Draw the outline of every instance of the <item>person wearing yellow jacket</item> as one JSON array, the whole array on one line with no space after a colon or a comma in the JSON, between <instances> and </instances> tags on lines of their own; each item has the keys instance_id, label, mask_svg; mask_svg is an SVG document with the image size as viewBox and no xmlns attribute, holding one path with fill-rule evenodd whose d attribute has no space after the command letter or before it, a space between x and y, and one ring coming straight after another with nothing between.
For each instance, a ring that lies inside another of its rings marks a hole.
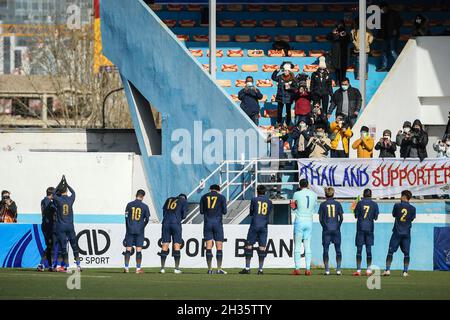
<instances>
[{"instance_id":1,"label":"person wearing yellow jacket","mask_svg":"<svg viewBox=\"0 0 450 320\"><path fill-rule=\"evenodd\" d=\"M343 120L345 119L344 114L338 114L335 121L331 123L330 127L331 151L331 158L349 158L349 145L350 139L353 135L353 132L352 132L348 122Z\"/></svg>"},{"instance_id":2,"label":"person wearing yellow jacket","mask_svg":"<svg viewBox=\"0 0 450 320\"><path fill-rule=\"evenodd\" d=\"M352 144L352 148L357 151L357 157L360 158L373 158L374 140L369 134L369 128L366 126L362 126L361 129L361 138L357 140Z\"/></svg>"}]
</instances>

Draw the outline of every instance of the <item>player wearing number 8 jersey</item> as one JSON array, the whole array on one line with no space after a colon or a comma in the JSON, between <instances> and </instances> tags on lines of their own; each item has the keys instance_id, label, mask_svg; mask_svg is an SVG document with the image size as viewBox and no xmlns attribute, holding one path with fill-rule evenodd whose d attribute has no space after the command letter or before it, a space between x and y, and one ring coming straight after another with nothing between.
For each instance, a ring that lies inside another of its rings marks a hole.
<instances>
[{"instance_id":1,"label":"player wearing number 8 jersey","mask_svg":"<svg viewBox=\"0 0 450 320\"><path fill-rule=\"evenodd\" d=\"M124 242L126 249L124 254L125 258L124 272L129 273L129 263L132 252L132 247L135 246L136 250L136 273L143 273L141 268L142 258L142 248L145 236L145 228L149 221L150 214L148 206L143 201L145 194L144 190L138 190L136 194L136 199L133 201L127 204L125 211L126 233Z\"/></svg>"},{"instance_id":2,"label":"player wearing number 8 jersey","mask_svg":"<svg viewBox=\"0 0 450 320\"><path fill-rule=\"evenodd\" d=\"M317 201L317 194L308 188L308 183L306 179L303 179L299 181L300 191L295 192L293 196L293 201L291 215L291 220L294 226L294 257L295 269L292 274L299 276L300 272L301 245L303 241L306 265L305 275L310 275L311 259L312 255L310 242L312 232L313 218Z\"/></svg>"},{"instance_id":3,"label":"player wearing number 8 jersey","mask_svg":"<svg viewBox=\"0 0 450 320\"><path fill-rule=\"evenodd\" d=\"M266 245L268 233L268 228L269 216L272 210L272 203L266 195L266 188L262 185L258 185L257 192L258 196L252 199L250 205L250 210L249 214L251 218L251 222L248 233L246 246L244 250L246 265L244 269L239 274L250 274L250 265L253 254L253 246L257 241L259 246L258 250L259 264L258 274L263 275L263 266L266 255Z\"/></svg>"},{"instance_id":4,"label":"player wearing number 8 jersey","mask_svg":"<svg viewBox=\"0 0 450 320\"><path fill-rule=\"evenodd\" d=\"M409 202L412 197L412 193L405 189L401 194L401 202L394 205L392 214L395 219L392 236L390 240L388 252L386 260L386 269L383 274L385 276L390 276L390 269L394 253L398 250L399 246L404 255L404 263L403 276L408 276L408 270L410 259L409 255L410 251L411 238L410 231L412 226L412 222L416 216L416 208L409 203Z\"/></svg>"}]
</instances>

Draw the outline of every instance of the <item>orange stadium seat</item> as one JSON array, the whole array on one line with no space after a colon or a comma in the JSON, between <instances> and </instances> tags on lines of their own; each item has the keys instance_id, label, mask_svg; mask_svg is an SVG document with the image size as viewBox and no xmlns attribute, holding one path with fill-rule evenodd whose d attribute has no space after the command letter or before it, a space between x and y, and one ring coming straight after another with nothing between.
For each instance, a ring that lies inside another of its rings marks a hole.
<instances>
[{"instance_id":1,"label":"orange stadium seat","mask_svg":"<svg viewBox=\"0 0 450 320\"><path fill-rule=\"evenodd\" d=\"M223 57L223 51L222 49L218 49L217 51L216 49L216 57ZM207 56L209 57L209 49L207 52Z\"/></svg>"},{"instance_id":2,"label":"orange stadium seat","mask_svg":"<svg viewBox=\"0 0 450 320\"><path fill-rule=\"evenodd\" d=\"M237 23L236 22L236 21L229 19L219 20L219 25L222 27L235 27Z\"/></svg>"},{"instance_id":3,"label":"orange stadium seat","mask_svg":"<svg viewBox=\"0 0 450 320\"><path fill-rule=\"evenodd\" d=\"M201 11L202 7L202 5L198 4L188 4L187 6L187 10L190 11Z\"/></svg>"},{"instance_id":4,"label":"orange stadium seat","mask_svg":"<svg viewBox=\"0 0 450 320\"><path fill-rule=\"evenodd\" d=\"M262 20L260 23L261 26L264 27L276 27L277 23L277 21L275 20L269 19L265 19L267 20Z\"/></svg>"},{"instance_id":5,"label":"orange stadium seat","mask_svg":"<svg viewBox=\"0 0 450 320\"><path fill-rule=\"evenodd\" d=\"M413 27L414 25L414 20L410 19L408 20L404 20L403 22L403 26L406 27Z\"/></svg>"},{"instance_id":6,"label":"orange stadium seat","mask_svg":"<svg viewBox=\"0 0 450 320\"><path fill-rule=\"evenodd\" d=\"M302 25L300 26L307 27L317 27L318 25L317 21L312 19L304 19L306 20L301 20L300 24Z\"/></svg>"},{"instance_id":7,"label":"orange stadium seat","mask_svg":"<svg viewBox=\"0 0 450 320\"><path fill-rule=\"evenodd\" d=\"M281 20L281 25L282 27L286 27L290 28L293 27L298 27L298 23L297 20L292 20L292 19L290 20Z\"/></svg>"},{"instance_id":8,"label":"orange stadium seat","mask_svg":"<svg viewBox=\"0 0 450 320\"><path fill-rule=\"evenodd\" d=\"M307 10L311 12L320 12L324 11L324 6L320 4L312 4L307 6Z\"/></svg>"},{"instance_id":9,"label":"orange stadium seat","mask_svg":"<svg viewBox=\"0 0 450 320\"><path fill-rule=\"evenodd\" d=\"M242 49L232 50L234 49L231 49L227 50L227 56L230 57L243 57L244 55L244 51Z\"/></svg>"},{"instance_id":10,"label":"orange stadium seat","mask_svg":"<svg viewBox=\"0 0 450 320\"><path fill-rule=\"evenodd\" d=\"M170 27L175 27L177 23L177 21L172 19L164 19L166 20L162 20L167 27L172 28Z\"/></svg>"},{"instance_id":11,"label":"orange stadium seat","mask_svg":"<svg viewBox=\"0 0 450 320\"><path fill-rule=\"evenodd\" d=\"M308 65L304 65L303 70L303 72L307 72L308 73L317 71L317 70L319 66L318 65L314 65L306 64Z\"/></svg>"},{"instance_id":12,"label":"orange stadium seat","mask_svg":"<svg viewBox=\"0 0 450 320\"><path fill-rule=\"evenodd\" d=\"M224 72L235 72L239 71L239 69L237 65L235 64L223 64L221 67L221 71Z\"/></svg>"},{"instance_id":13,"label":"orange stadium seat","mask_svg":"<svg viewBox=\"0 0 450 320\"><path fill-rule=\"evenodd\" d=\"M153 11L161 11L163 9L163 5L159 4L151 4L150 7Z\"/></svg>"},{"instance_id":14,"label":"orange stadium seat","mask_svg":"<svg viewBox=\"0 0 450 320\"><path fill-rule=\"evenodd\" d=\"M400 34L399 40L402 41L408 41L411 37L411 35L409 34L402 34L401 36Z\"/></svg>"},{"instance_id":15,"label":"orange stadium seat","mask_svg":"<svg viewBox=\"0 0 450 320\"><path fill-rule=\"evenodd\" d=\"M295 4L291 4L289 5L288 6L288 11L295 12L299 12L304 10L304 6L303 5Z\"/></svg>"},{"instance_id":16,"label":"orange stadium seat","mask_svg":"<svg viewBox=\"0 0 450 320\"><path fill-rule=\"evenodd\" d=\"M297 64L295 64L293 68L290 70L293 72L299 72L300 70L299 65Z\"/></svg>"},{"instance_id":17,"label":"orange stadium seat","mask_svg":"<svg viewBox=\"0 0 450 320\"><path fill-rule=\"evenodd\" d=\"M189 50L194 57L202 57L203 55L203 50L201 49L189 49Z\"/></svg>"},{"instance_id":18,"label":"orange stadium seat","mask_svg":"<svg viewBox=\"0 0 450 320\"><path fill-rule=\"evenodd\" d=\"M289 35L277 35L274 37L275 41L283 41L290 42L290 40L291 40Z\"/></svg>"},{"instance_id":19,"label":"orange stadium seat","mask_svg":"<svg viewBox=\"0 0 450 320\"><path fill-rule=\"evenodd\" d=\"M262 69L263 72L275 72L273 71L277 70L278 65L276 64L263 64Z\"/></svg>"},{"instance_id":20,"label":"orange stadium seat","mask_svg":"<svg viewBox=\"0 0 450 320\"><path fill-rule=\"evenodd\" d=\"M258 72L258 65L256 64L244 64L241 66L241 70L244 72Z\"/></svg>"},{"instance_id":21,"label":"orange stadium seat","mask_svg":"<svg viewBox=\"0 0 450 320\"><path fill-rule=\"evenodd\" d=\"M216 38L217 42L230 42L231 40L231 39L230 35L217 35Z\"/></svg>"},{"instance_id":22,"label":"orange stadium seat","mask_svg":"<svg viewBox=\"0 0 450 320\"><path fill-rule=\"evenodd\" d=\"M188 35L177 35L178 40L183 41L189 41L189 39L190 39Z\"/></svg>"},{"instance_id":23,"label":"orange stadium seat","mask_svg":"<svg viewBox=\"0 0 450 320\"><path fill-rule=\"evenodd\" d=\"M224 10L224 5L222 4L216 4L216 11L219 12Z\"/></svg>"},{"instance_id":24,"label":"orange stadium seat","mask_svg":"<svg viewBox=\"0 0 450 320\"><path fill-rule=\"evenodd\" d=\"M227 11L238 12L243 11L243 5L239 4L230 4L226 6L227 10Z\"/></svg>"},{"instance_id":25,"label":"orange stadium seat","mask_svg":"<svg viewBox=\"0 0 450 320\"><path fill-rule=\"evenodd\" d=\"M268 5L267 7L267 11L274 12L281 12L283 10L283 6L278 4L274 4L272 5Z\"/></svg>"},{"instance_id":26,"label":"orange stadium seat","mask_svg":"<svg viewBox=\"0 0 450 320\"><path fill-rule=\"evenodd\" d=\"M310 35L296 35L294 39L297 42L311 42L312 40L312 36Z\"/></svg>"},{"instance_id":27,"label":"orange stadium seat","mask_svg":"<svg viewBox=\"0 0 450 320\"><path fill-rule=\"evenodd\" d=\"M285 55L284 50L269 50L268 52L268 56L271 57L284 57Z\"/></svg>"},{"instance_id":28,"label":"orange stadium seat","mask_svg":"<svg viewBox=\"0 0 450 320\"><path fill-rule=\"evenodd\" d=\"M236 35L235 37L235 41L238 42L249 42L251 41L251 37L248 35Z\"/></svg>"},{"instance_id":29,"label":"orange stadium seat","mask_svg":"<svg viewBox=\"0 0 450 320\"><path fill-rule=\"evenodd\" d=\"M222 87L231 87L231 80L227 79L225 80L216 80L218 84Z\"/></svg>"},{"instance_id":30,"label":"orange stadium seat","mask_svg":"<svg viewBox=\"0 0 450 320\"><path fill-rule=\"evenodd\" d=\"M235 81L235 86L238 87L245 87L246 85L246 81L244 80L239 79Z\"/></svg>"},{"instance_id":31,"label":"orange stadium seat","mask_svg":"<svg viewBox=\"0 0 450 320\"><path fill-rule=\"evenodd\" d=\"M326 35L317 35L315 38L316 41L319 42L324 42L328 41Z\"/></svg>"},{"instance_id":32,"label":"orange stadium seat","mask_svg":"<svg viewBox=\"0 0 450 320\"><path fill-rule=\"evenodd\" d=\"M289 50L288 52L288 56L293 57L305 57L306 55L306 54L304 50Z\"/></svg>"},{"instance_id":33,"label":"orange stadium seat","mask_svg":"<svg viewBox=\"0 0 450 320\"><path fill-rule=\"evenodd\" d=\"M409 10L415 12L419 12L424 11L425 7L423 5L419 4L412 4L410 5L409 6Z\"/></svg>"},{"instance_id":34,"label":"orange stadium seat","mask_svg":"<svg viewBox=\"0 0 450 320\"><path fill-rule=\"evenodd\" d=\"M336 26L337 22L336 20L332 19L327 19L323 20L321 24L322 24L323 27L331 28Z\"/></svg>"},{"instance_id":35,"label":"orange stadium seat","mask_svg":"<svg viewBox=\"0 0 450 320\"><path fill-rule=\"evenodd\" d=\"M373 57L380 57L382 55L382 51L377 49L373 49L375 50L371 50L371 52L370 52Z\"/></svg>"},{"instance_id":36,"label":"orange stadium seat","mask_svg":"<svg viewBox=\"0 0 450 320\"><path fill-rule=\"evenodd\" d=\"M328 10L331 12L340 12L345 10L343 9L345 9L343 5L335 4L329 4L331 5L327 5Z\"/></svg>"},{"instance_id":37,"label":"orange stadium seat","mask_svg":"<svg viewBox=\"0 0 450 320\"><path fill-rule=\"evenodd\" d=\"M272 80L266 79L261 79L256 81L256 86L261 87L273 87L273 83Z\"/></svg>"},{"instance_id":38,"label":"orange stadium seat","mask_svg":"<svg viewBox=\"0 0 450 320\"><path fill-rule=\"evenodd\" d=\"M264 57L265 55L263 50L257 49L249 49L247 53L249 57Z\"/></svg>"},{"instance_id":39,"label":"orange stadium seat","mask_svg":"<svg viewBox=\"0 0 450 320\"><path fill-rule=\"evenodd\" d=\"M270 42L272 39L270 35L256 35L255 37L255 41L258 42Z\"/></svg>"},{"instance_id":40,"label":"orange stadium seat","mask_svg":"<svg viewBox=\"0 0 450 320\"><path fill-rule=\"evenodd\" d=\"M276 118L277 116L277 109L265 109L263 115L263 117L270 118ZM273 99L272 103L274 101Z\"/></svg>"},{"instance_id":41,"label":"orange stadium seat","mask_svg":"<svg viewBox=\"0 0 450 320\"><path fill-rule=\"evenodd\" d=\"M355 66L353 65L351 65L347 67L346 71L349 72L355 72Z\"/></svg>"},{"instance_id":42,"label":"orange stadium seat","mask_svg":"<svg viewBox=\"0 0 450 320\"><path fill-rule=\"evenodd\" d=\"M203 68L209 72L209 68L210 70L209 65L209 64L202 64ZM217 65L215 69L217 72Z\"/></svg>"},{"instance_id":43,"label":"orange stadium seat","mask_svg":"<svg viewBox=\"0 0 450 320\"><path fill-rule=\"evenodd\" d=\"M167 7L168 10L171 11L182 11L183 7L183 5L179 4L168 4Z\"/></svg>"},{"instance_id":44,"label":"orange stadium seat","mask_svg":"<svg viewBox=\"0 0 450 320\"><path fill-rule=\"evenodd\" d=\"M238 97L238 95L234 94L232 94L230 95L232 100L235 102L239 102L240 101Z\"/></svg>"},{"instance_id":45,"label":"orange stadium seat","mask_svg":"<svg viewBox=\"0 0 450 320\"><path fill-rule=\"evenodd\" d=\"M325 51L320 49L318 50L310 50L309 53L309 57L320 57L324 55L325 53Z\"/></svg>"},{"instance_id":46,"label":"orange stadium seat","mask_svg":"<svg viewBox=\"0 0 450 320\"><path fill-rule=\"evenodd\" d=\"M209 36L207 35L193 35L193 40L199 42L208 42L209 40Z\"/></svg>"},{"instance_id":47,"label":"orange stadium seat","mask_svg":"<svg viewBox=\"0 0 450 320\"><path fill-rule=\"evenodd\" d=\"M179 25L182 27L194 27L196 25L196 21L191 19L184 19L179 21Z\"/></svg>"},{"instance_id":48,"label":"orange stadium seat","mask_svg":"<svg viewBox=\"0 0 450 320\"><path fill-rule=\"evenodd\" d=\"M256 27L257 23L257 21L255 20L244 20L240 21L240 23L241 27Z\"/></svg>"},{"instance_id":49,"label":"orange stadium seat","mask_svg":"<svg viewBox=\"0 0 450 320\"><path fill-rule=\"evenodd\" d=\"M258 12L263 10L263 6L258 4L248 4L247 9L249 10L247 11L254 12Z\"/></svg>"}]
</instances>

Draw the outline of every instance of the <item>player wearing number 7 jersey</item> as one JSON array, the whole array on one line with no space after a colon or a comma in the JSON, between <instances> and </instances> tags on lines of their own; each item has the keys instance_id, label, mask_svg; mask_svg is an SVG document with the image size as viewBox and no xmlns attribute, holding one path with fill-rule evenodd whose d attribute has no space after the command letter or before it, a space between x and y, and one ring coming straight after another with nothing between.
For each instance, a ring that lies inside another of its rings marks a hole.
<instances>
[{"instance_id":1,"label":"player wearing number 7 jersey","mask_svg":"<svg viewBox=\"0 0 450 320\"><path fill-rule=\"evenodd\" d=\"M141 189L137 191L135 200L127 204L125 211L126 233L124 243L126 250L124 254L125 258L124 272L129 273L129 263L132 252L132 247L135 246L136 250L136 273L144 273L141 268L142 258L142 248L145 236L145 228L149 221L150 214L148 206L143 201L146 192Z\"/></svg>"},{"instance_id":2,"label":"player wearing number 7 jersey","mask_svg":"<svg viewBox=\"0 0 450 320\"><path fill-rule=\"evenodd\" d=\"M249 229L247 237L247 242L244 251L246 265L244 269L238 273L243 274L250 274L250 265L253 254L253 246L257 241L259 246L258 250L259 264L258 274L263 275L263 266L266 255L266 245L267 241L269 216L272 210L272 203L266 195L266 187L260 184L257 188L257 192L258 196L252 199L250 205L250 210L249 214L252 220Z\"/></svg>"},{"instance_id":3,"label":"player wearing number 7 jersey","mask_svg":"<svg viewBox=\"0 0 450 320\"><path fill-rule=\"evenodd\" d=\"M295 192L293 196L293 201L291 215L291 220L294 226L294 256L295 270L291 273L298 276L300 272L301 245L303 241L306 265L305 275L311 275L310 266L311 268L311 259L312 255L310 242L311 238L313 222L313 218L317 201L317 194L308 188L308 183L306 179L303 179L299 181L300 191Z\"/></svg>"},{"instance_id":4,"label":"player wearing number 7 jersey","mask_svg":"<svg viewBox=\"0 0 450 320\"><path fill-rule=\"evenodd\" d=\"M386 260L386 268L382 276L390 276L390 269L394 253L397 251L399 246L404 255L404 263L403 276L408 276L408 270L410 259L410 255L409 257L411 238L410 231L412 226L412 222L416 216L416 208L409 203L409 202L412 197L412 193L408 190L404 190L401 194L401 202L394 205L392 214L395 219L392 236L390 240L388 252Z\"/></svg>"}]
</instances>

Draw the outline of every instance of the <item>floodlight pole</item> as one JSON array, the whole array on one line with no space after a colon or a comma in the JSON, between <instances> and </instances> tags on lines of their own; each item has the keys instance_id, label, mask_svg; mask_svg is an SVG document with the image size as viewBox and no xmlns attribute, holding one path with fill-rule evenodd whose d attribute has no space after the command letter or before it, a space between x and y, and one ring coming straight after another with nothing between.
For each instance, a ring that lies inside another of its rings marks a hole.
<instances>
[{"instance_id":1,"label":"floodlight pole","mask_svg":"<svg viewBox=\"0 0 450 320\"><path fill-rule=\"evenodd\" d=\"M365 108L366 104L366 66L367 62L366 55L366 27L367 23L366 12L366 0L359 0L359 60L359 68L358 72L359 76L360 88L362 99L361 109Z\"/></svg>"},{"instance_id":2,"label":"floodlight pole","mask_svg":"<svg viewBox=\"0 0 450 320\"><path fill-rule=\"evenodd\" d=\"M210 52L209 59L209 66L210 74L213 79L216 79L216 0L209 0L209 54Z\"/></svg>"}]
</instances>

